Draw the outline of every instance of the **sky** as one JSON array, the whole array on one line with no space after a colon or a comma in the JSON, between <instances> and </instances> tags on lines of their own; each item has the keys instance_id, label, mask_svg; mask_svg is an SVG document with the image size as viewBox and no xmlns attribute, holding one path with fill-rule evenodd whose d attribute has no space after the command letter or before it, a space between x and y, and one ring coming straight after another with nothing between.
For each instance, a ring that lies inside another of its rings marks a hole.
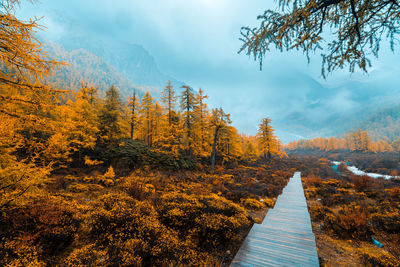
<instances>
[{"instance_id":1,"label":"sky","mask_svg":"<svg viewBox=\"0 0 400 267\"><path fill-rule=\"evenodd\" d=\"M310 65L303 54L297 51L281 53L274 50L265 58L261 72L258 63L244 54L237 53L241 46L240 31L242 26L258 26L256 17L267 9L274 8L275 1L254 0L86 0L42 0L33 4L24 3L16 15L23 17L43 17L40 23L47 27L45 35L52 37L65 33L64 25L60 24L60 16L74 21L80 31L98 35L105 38L112 38L129 43L140 44L154 57L161 71L196 88L203 88L210 97L209 107L223 107L226 112L230 113L235 126L243 133L255 134L259 123L263 117L271 117L277 123L290 113L301 110L306 100L309 84L305 80L315 81L327 88L354 81L377 83L398 75L398 57L385 50L379 60L375 61L369 75L357 73L350 75L346 69L330 76L325 81L321 76L321 62L319 56L313 56ZM327 104L334 105L337 110L352 104L351 95L342 92ZM386 86L397 87L397 80Z\"/></svg>"}]
</instances>

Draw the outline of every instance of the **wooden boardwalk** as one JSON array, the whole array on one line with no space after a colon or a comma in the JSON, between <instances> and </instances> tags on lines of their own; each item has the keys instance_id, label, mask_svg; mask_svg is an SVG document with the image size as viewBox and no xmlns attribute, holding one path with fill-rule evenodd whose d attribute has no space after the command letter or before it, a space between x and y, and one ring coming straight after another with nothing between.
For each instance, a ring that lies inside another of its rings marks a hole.
<instances>
[{"instance_id":1,"label":"wooden boardwalk","mask_svg":"<svg viewBox=\"0 0 400 267\"><path fill-rule=\"evenodd\" d=\"M315 238L312 229L311 222L300 176L300 172L296 172L287 185L277 200L274 208L269 210L262 224L254 224L247 237L230 265L232 266L319 266L318 254L316 249Z\"/></svg>"}]
</instances>

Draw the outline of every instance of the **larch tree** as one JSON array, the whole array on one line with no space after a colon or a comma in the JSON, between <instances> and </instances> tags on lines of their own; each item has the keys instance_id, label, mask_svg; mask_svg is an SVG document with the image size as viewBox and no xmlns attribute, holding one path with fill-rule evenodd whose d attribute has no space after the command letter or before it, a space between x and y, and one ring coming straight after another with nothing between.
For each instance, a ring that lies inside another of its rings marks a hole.
<instances>
[{"instance_id":1,"label":"larch tree","mask_svg":"<svg viewBox=\"0 0 400 267\"><path fill-rule=\"evenodd\" d=\"M148 146L152 146L153 140L153 132L154 120L153 116L154 110L153 98L150 94L149 92L146 92L141 101L141 108L140 112L142 124L142 132L143 140Z\"/></svg>"},{"instance_id":2,"label":"larch tree","mask_svg":"<svg viewBox=\"0 0 400 267\"><path fill-rule=\"evenodd\" d=\"M169 80L166 86L162 92L162 95L161 100L163 104L167 111L168 123L170 127L172 123L172 119L175 114L172 114L173 111L175 111L175 109L177 98L175 91L170 81Z\"/></svg>"},{"instance_id":3,"label":"larch tree","mask_svg":"<svg viewBox=\"0 0 400 267\"><path fill-rule=\"evenodd\" d=\"M194 107L195 132L196 140L195 149L196 154L199 156L205 157L209 152L207 144L208 142L207 123L209 112L206 101L208 97L200 87L199 92L195 94L195 100L196 104Z\"/></svg>"},{"instance_id":4,"label":"larch tree","mask_svg":"<svg viewBox=\"0 0 400 267\"><path fill-rule=\"evenodd\" d=\"M236 159L240 157L243 153L242 148L240 142L240 138L236 128L232 126L227 126L223 128L222 128L220 132L218 140L219 144L217 147L219 147L219 151L223 158L223 162L228 162L232 160L232 159Z\"/></svg>"},{"instance_id":5,"label":"larch tree","mask_svg":"<svg viewBox=\"0 0 400 267\"><path fill-rule=\"evenodd\" d=\"M156 102L154 105L153 117L154 123L153 121L153 126L154 138L153 143L159 143L163 130L163 108Z\"/></svg>"},{"instance_id":6,"label":"larch tree","mask_svg":"<svg viewBox=\"0 0 400 267\"><path fill-rule=\"evenodd\" d=\"M81 88L77 94L75 102L70 100L64 105L57 107L58 123L59 127L57 132L54 136L58 137L53 141L59 141L62 145L64 140L67 144L67 150L64 158L60 158L67 162L72 161L71 156L77 155L79 165L83 162L82 153L95 147L98 133L99 132L98 125L98 118L94 106L90 103L91 98L85 97L85 88ZM49 155L51 155L51 151L62 151L62 149L52 149L49 145ZM53 144L57 146L57 143Z\"/></svg>"},{"instance_id":7,"label":"larch tree","mask_svg":"<svg viewBox=\"0 0 400 267\"><path fill-rule=\"evenodd\" d=\"M189 86L185 85L181 87L184 89L180 97L180 105L185 123L186 133L186 138L187 148L189 155L192 155L192 144L193 138L192 133L193 129L192 129L194 121L194 110L196 103L195 95L194 94L194 90Z\"/></svg>"},{"instance_id":8,"label":"larch tree","mask_svg":"<svg viewBox=\"0 0 400 267\"><path fill-rule=\"evenodd\" d=\"M1 87L0 94L0 99L2 103L7 102L23 102L28 104L24 96L28 92L45 91L52 90L40 83L41 79L48 76L53 70L62 64L50 58L47 52L44 51L40 42L34 35L37 29L41 29L36 20L22 21L16 18L14 14L16 7L21 2L18 0L5 0L0 2L0 38L1 42L0 49L0 59L2 67L0 71L0 83ZM10 113L2 107L0 107L0 112L13 116L17 116L17 114ZM18 92L9 92L10 87L17 89Z\"/></svg>"},{"instance_id":9,"label":"larch tree","mask_svg":"<svg viewBox=\"0 0 400 267\"><path fill-rule=\"evenodd\" d=\"M81 81L81 87L78 93L79 94L78 97L80 97L84 99L93 106L94 106L98 99L98 91L99 91L98 87L92 86L94 85L90 85L87 83L83 83L85 82Z\"/></svg>"},{"instance_id":10,"label":"larch tree","mask_svg":"<svg viewBox=\"0 0 400 267\"><path fill-rule=\"evenodd\" d=\"M262 64L263 59L273 45L279 51L296 49L303 51L308 57L311 52L321 51L323 60L322 67L322 75L344 67L348 65L351 73L357 68L366 71L370 65L370 56L378 56L382 40L388 39L392 50L397 42L400 26L400 4L395 0L382 1L378 0L278 0L280 10L267 10L257 18L262 22L255 28L243 27L241 32L243 44L239 52L244 51Z\"/></svg>"},{"instance_id":11,"label":"larch tree","mask_svg":"<svg viewBox=\"0 0 400 267\"><path fill-rule=\"evenodd\" d=\"M277 141L273 133L274 130L271 125L271 119L267 118L263 118L261 123L257 134L258 142L260 148L260 152L261 152L264 158L266 158L270 159L276 145L276 141Z\"/></svg>"},{"instance_id":12,"label":"larch tree","mask_svg":"<svg viewBox=\"0 0 400 267\"><path fill-rule=\"evenodd\" d=\"M104 146L108 146L114 144L121 136L121 115L123 108L123 106L119 91L116 87L112 85L106 92L105 101L103 106L100 111L99 118L99 123L100 143Z\"/></svg>"},{"instance_id":13,"label":"larch tree","mask_svg":"<svg viewBox=\"0 0 400 267\"><path fill-rule=\"evenodd\" d=\"M178 158L182 149L183 129L183 123L179 115L176 111L172 110L169 116L164 116L165 120L161 120L161 127L158 139L158 144L157 151L159 152L173 155L176 158Z\"/></svg>"},{"instance_id":14,"label":"larch tree","mask_svg":"<svg viewBox=\"0 0 400 267\"><path fill-rule=\"evenodd\" d=\"M48 54L43 49L41 44L34 34L40 27L35 20L23 21L16 18L14 11L21 2L17 0L3 0L0 4L0 122L0 210L21 199L24 194L42 183L51 169L51 164L37 166L38 154L42 153L52 132L53 126L51 119L51 106L56 101L49 101L57 98L56 91L42 84L41 80L51 74L53 70L62 64L50 58ZM30 140L25 140L26 136L32 136ZM24 152L28 151L28 157Z\"/></svg>"},{"instance_id":15,"label":"larch tree","mask_svg":"<svg viewBox=\"0 0 400 267\"><path fill-rule=\"evenodd\" d=\"M134 90L133 93L132 97L129 98L129 102L128 104L130 111L130 137L133 141L134 137L134 133L137 122L137 115L139 107L138 97L136 94L136 90Z\"/></svg>"},{"instance_id":16,"label":"larch tree","mask_svg":"<svg viewBox=\"0 0 400 267\"><path fill-rule=\"evenodd\" d=\"M215 162L217 150L217 144L221 130L224 130L230 123L231 125L230 115L224 112L222 108L217 108L219 109L213 109L212 112L210 120L210 126L213 130L214 134L213 135L213 141L211 159L211 170L214 171L215 167Z\"/></svg>"},{"instance_id":17,"label":"larch tree","mask_svg":"<svg viewBox=\"0 0 400 267\"><path fill-rule=\"evenodd\" d=\"M250 161L256 161L258 156L258 153L257 148L254 141L247 137L242 137L242 150L243 152L242 157L247 160Z\"/></svg>"},{"instance_id":18,"label":"larch tree","mask_svg":"<svg viewBox=\"0 0 400 267\"><path fill-rule=\"evenodd\" d=\"M158 144L160 152L170 154L177 158L179 157L180 151L182 149L181 142L182 142L183 126L178 112L176 112L176 107L178 98L170 80L167 84L162 93L161 99L162 107L166 112L163 120L161 116L158 128L160 128L159 133Z\"/></svg>"}]
</instances>

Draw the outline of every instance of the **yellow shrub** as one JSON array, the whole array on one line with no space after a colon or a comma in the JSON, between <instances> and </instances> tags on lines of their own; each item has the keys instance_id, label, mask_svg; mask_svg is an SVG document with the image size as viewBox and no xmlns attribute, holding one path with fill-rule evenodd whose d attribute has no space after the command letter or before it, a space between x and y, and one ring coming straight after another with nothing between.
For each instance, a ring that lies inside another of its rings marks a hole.
<instances>
[{"instance_id":1,"label":"yellow shrub","mask_svg":"<svg viewBox=\"0 0 400 267\"><path fill-rule=\"evenodd\" d=\"M109 260L108 255L106 250L97 248L94 244L90 244L85 246L81 248L74 249L66 259L64 260L63 265L66 266L104 266Z\"/></svg>"},{"instance_id":2,"label":"yellow shrub","mask_svg":"<svg viewBox=\"0 0 400 267\"><path fill-rule=\"evenodd\" d=\"M114 185L114 181L111 179L107 179L104 181L104 185L107 187L110 187Z\"/></svg>"},{"instance_id":3,"label":"yellow shrub","mask_svg":"<svg viewBox=\"0 0 400 267\"><path fill-rule=\"evenodd\" d=\"M274 204L274 200L267 198L263 199L262 201L265 205L266 206L271 208L271 206L272 208Z\"/></svg>"},{"instance_id":4,"label":"yellow shrub","mask_svg":"<svg viewBox=\"0 0 400 267\"><path fill-rule=\"evenodd\" d=\"M395 257L386 251L384 250L379 250L379 253L377 253L371 249L359 249L360 253L360 259L364 266L371 267L395 267L400 266L400 260L395 258Z\"/></svg>"},{"instance_id":5,"label":"yellow shrub","mask_svg":"<svg viewBox=\"0 0 400 267\"><path fill-rule=\"evenodd\" d=\"M244 198L246 199L241 199L241 204L245 207L252 210L258 210L264 207L264 204L261 202L255 199L249 198Z\"/></svg>"},{"instance_id":6,"label":"yellow shrub","mask_svg":"<svg viewBox=\"0 0 400 267\"><path fill-rule=\"evenodd\" d=\"M89 191L89 187L87 185L81 184L71 184L68 188L69 191L76 193L84 192Z\"/></svg>"}]
</instances>

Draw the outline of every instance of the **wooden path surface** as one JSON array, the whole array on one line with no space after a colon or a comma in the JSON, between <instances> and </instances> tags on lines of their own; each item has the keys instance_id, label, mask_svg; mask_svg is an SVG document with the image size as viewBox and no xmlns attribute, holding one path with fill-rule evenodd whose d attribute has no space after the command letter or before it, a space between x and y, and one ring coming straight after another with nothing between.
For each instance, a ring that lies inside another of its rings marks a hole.
<instances>
[{"instance_id":1,"label":"wooden path surface","mask_svg":"<svg viewBox=\"0 0 400 267\"><path fill-rule=\"evenodd\" d=\"M315 238L313 233L309 214L300 175L300 172L296 172L290 180L277 200L274 208L269 210L262 224L254 224L252 228L230 266L319 266L318 254L316 249Z\"/></svg>"}]
</instances>

